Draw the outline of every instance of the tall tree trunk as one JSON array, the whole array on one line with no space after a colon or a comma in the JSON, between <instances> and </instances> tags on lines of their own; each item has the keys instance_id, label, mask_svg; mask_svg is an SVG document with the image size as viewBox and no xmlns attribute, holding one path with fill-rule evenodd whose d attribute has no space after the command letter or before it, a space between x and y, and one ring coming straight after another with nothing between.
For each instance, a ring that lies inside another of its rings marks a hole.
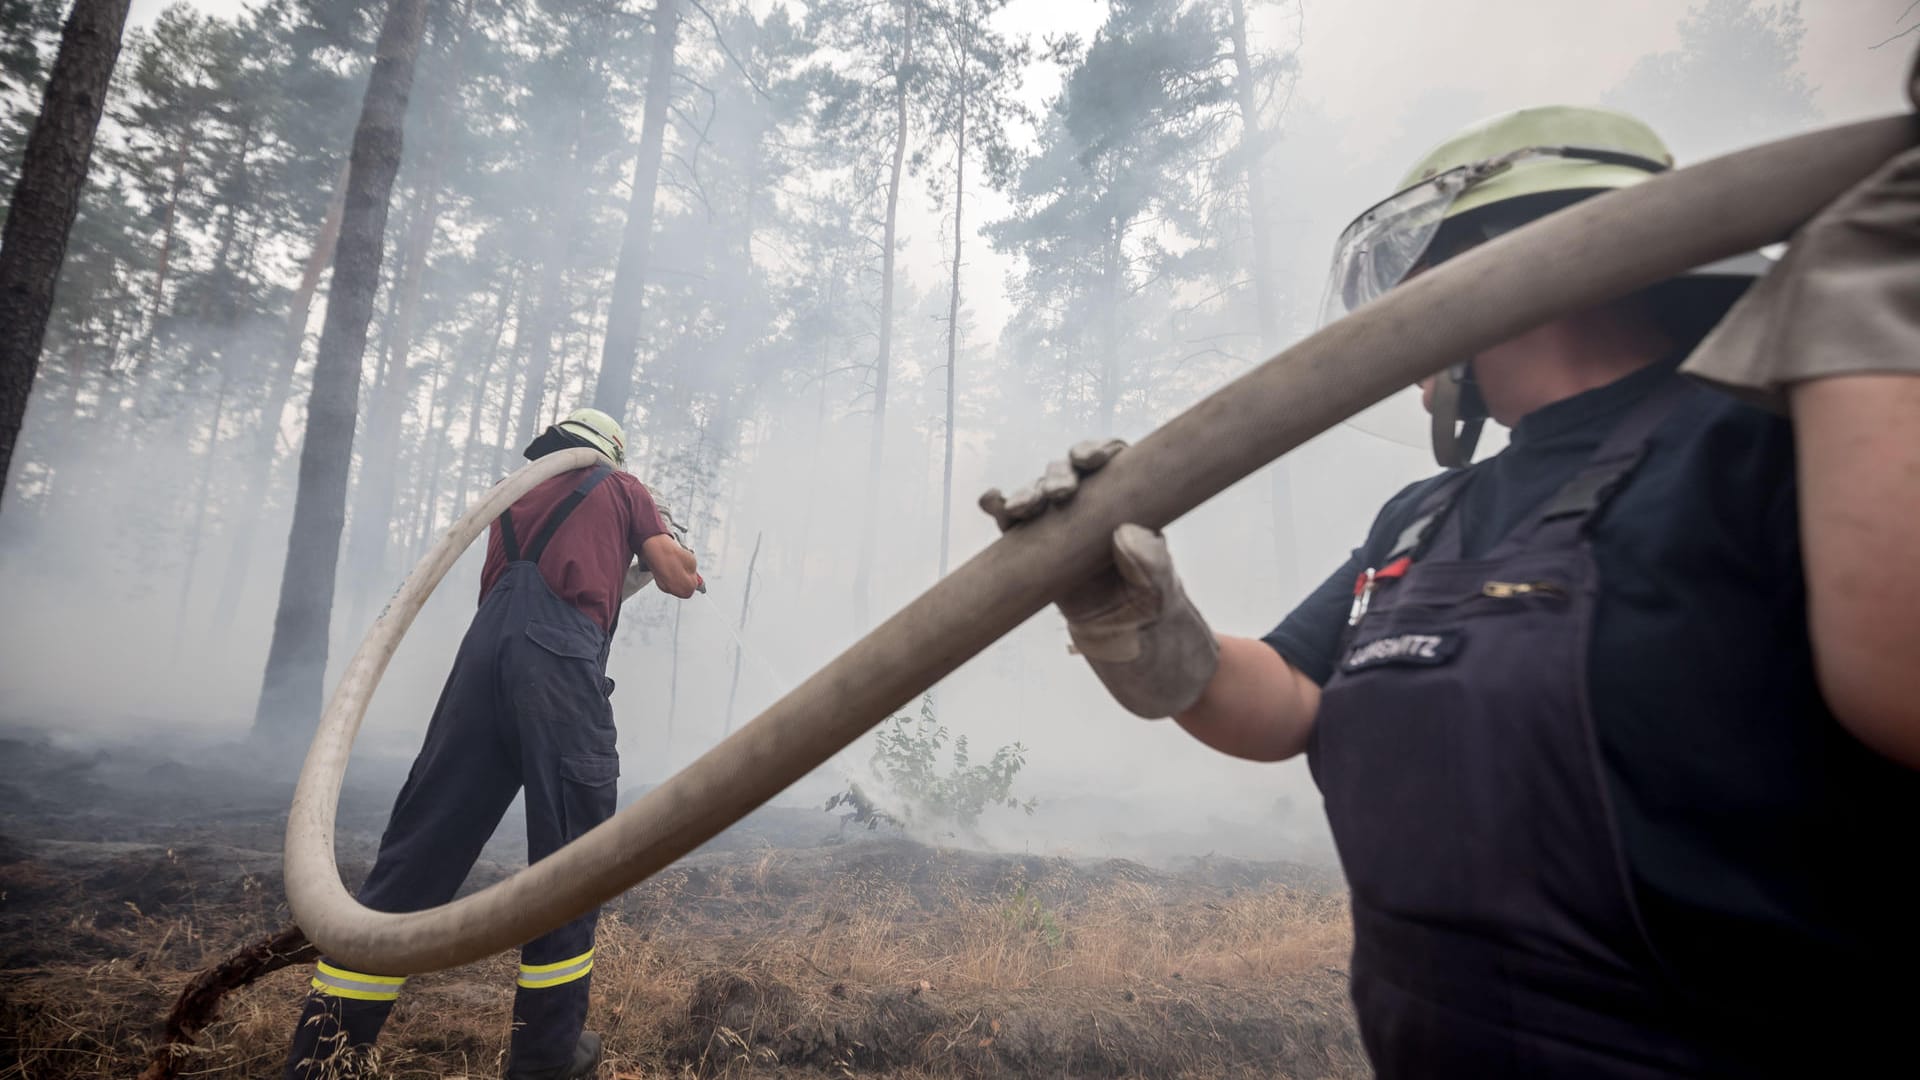
<instances>
[{"instance_id":1,"label":"tall tree trunk","mask_svg":"<svg viewBox=\"0 0 1920 1080\"><path fill-rule=\"evenodd\" d=\"M1241 151L1246 170L1251 234L1253 281L1262 360L1279 349L1278 286L1273 266L1271 243L1271 206L1265 168L1266 140L1258 112L1250 55L1247 43L1247 18L1244 0L1231 0L1231 27L1237 99L1242 124ZM1283 598L1295 595L1298 587L1298 550L1290 478L1291 463L1284 458L1270 466L1271 501L1277 570Z\"/></svg>"},{"instance_id":2,"label":"tall tree trunk","mask_svg":"<svg viewBox=\"0 0 1920 1080\"><path fill-rule=\"evenodd\" d=\"M1251 233L1253 280L1262 359L1278 348L1277 284L1272 264L1270 206L1264 166L1265 138L1258 113L1257 98L1247 40L1247 18L1244 0L1231 0L1231 29L1237 100L1242 126L1240 149L1246 170Z\"/></svg>"},{"instance_id":3,"label":"tall tree trunk","mask_svg":"<svg viewBox=\"0 0 1920 1080\"><path fill-rule=\"evenodd\" d=\"M653 17L653 46L648 73L641 136L636 156L631 198L616 271L599 375L593 397L594 406L624 423L632 388L640 341L642 306L648 270L655 198L672 87L672 77L679 16L679 0L657 0Z\"/></svg>"},{"instance_id":4,"label":"tall tree trunk","mask_svg":"<svg viewBox=\"0 0 1920 1080\"><path fill-rule=\"evenodd\" d=\"M1104 268L1103 282L1106 294L1101 315L1102 339L1099 378L1099 430L1104 437L1112 436L1115 428L1119 393L1119 311L1122 288L1122 239L1124 231L1120 221L1116 218L1109 221L1103 258Z\"/></svg>"},{"instance_id":5,"label":"tall tree trunk","mask_svg":"<svg viewBox=\"0 0 1920 1080\"><path fill-rule=\"evenodd\" d=\"M392 525L398 472L390 468L366 469L366 462L390 463L398 460L406 410L416 385L409 359L417 327L424 271L437 229L442 172L449 152L451 120L464 67L464 22L456 32L463 37L444 46L447 60L439 78L430 82L427 141L422 156L415 206L402 245L401 271L394 287L394 316L386 332L385 375L368 417L366 446L351 522L346 561L354 622L361 623L372 597L380 594L388 553L396 537ZM435 35L443 35L447 25L441 20Z\"/></svg>"},{"instance_id":6,"label":"tall tree trunk","mask_svg":"<svg viewBox=\"0 0 1920 1080\"><path fill-rule=\"evenodd\" d=\"M437 219L437 169L429 163L402 244L401 272L393 287L393 312L385 337L385 370L368 413L367 435L346 550L347 592L354 598L353 615L358 622L369 596L376 591L392 535L393 507L398 478L397 470L386 466L398 460L405 415L414 394L416 373L409 362L419 306L421 282Z\"/></svg>"},{"instance_id":7,"label":"tall tree trunk","mask_svg":"<svg viewBox=\"0 0 1920 1080\"><path fill-rule=\"evenodd\" d=\"M31 394L61 266L86 179L95 136L118 53L130 0L77 0L67 22L37 118L27 144L0 239L0 500Z\"/></svg>"},{"instance_id":8,"label":"tall tree trunk","mask_svg":"<svg viewBox=\"0 0 1920 1080\"><path fill-rule=\"evenodd\" d=\"M423 510L409 553L410 560L417 559L424 549L426 539L436 532L446 432L450 431L453 393L455 382L445 371L446 359L443 348L437 353L433 368L433 385L430 397L431 404L425 429L430 451L426 466L427 495L422 504Z\"/></svg>"},{"instance_id":9,"label":"tall tree trunk","mask_svg":"<svg viewBox=\"0 0 1920 1080\"><path fill-rule=\"evenodd\" d=\"M949 565L953 468L954 464L957 375L957 349L961 295L960 275L963 251L964 170L966 151L966 50L964 46L961 52L960 102L957 114L956 137L954 235L949 309L946 378L943 478L941 493L941 526L938 577L945 578Z\"/></svg>"},{"instance_id":10,"label":"tall tree trunk","mask_svg":"<svg viewBox=\"0 0 1920 1080\"><path fill-rule=\"evenodd\" d=\"M564 312L569 309L565 283L570 241L578 224L578 204L584 200L584 192L576 188L571 192L558 192L547 209L548 222L543 232L540 285L532 321L522 321L516 330L516 348L526 345L525 379L519 412L516 446L524 449L541 427L542 407L546 399L553 354L552 340ZM586 117L583 106L574 112L569 154L572 165L569 178L577 178L582 171L585 140ZM503 456L507 447L500 447Z\"/></svg>"},{"instance_id":11,"label":"tall tree trunk","mask_svg":"<svg viewBox=\"0 0 1920 1080\"><path fill-rule=\"evenodd\" d=\"M148 364L157 334L158 321L164 302L165 288L170 274L172 251L176 234L178 202L184 183L188 151L191 145L191 128L183 128L176 145L166 205L164 211L162 241L156 265L155 278L149 301L147 324L136 365Z\"/></svg>"},{"instance_id":12,"label":"tall tree trunk","mask_svg":"<svg viewBox=\"0 0 1920 1080\"><path fill-rule=\"evenodd\" d=\"M321 227L302 269L302 276L290 304L285 341L273 364L238 504L241 509L209 629L216 636L230 627L246 583L255 546L254 539L277 454L277 446L287 402L291 395L294 374L303 348L312 305L321 278L332 259L339 236L351 160L343 158Z\"/></svg>"},{"instance_id":13,"label":"tall tree trunk","mask_svg":"<svg viewBox=\"0 0 1920 1080\"><path fill-rule=\"evenodd\" d=\"M191 601L197 563L202 544L208 505L211 500L212 473L220 446L220 431L229 385L228 375L223 369L219 374L203 465L193 503L194 513L180 594L177 602L175 631L172 635L176 659L186 637L184 630L187 611Z\"/></svg>"},{"instance_id":14,"label":"tall tree trunk","mask_svg":"<svg viewBox=\"0 0 1920 1080\"><path fill-rule=\"evenodd\" d=\"M748 622L753 581L764 533L757 533L744 584L741 611L735 641L736 646L724 723L723 734L730 734L733 720L744 647L742 639Z\"/></svg>"},{"instance_id":15,"label":"tall tree trunk","mask_svg":"<svg viewBox=\"0 0 1920 1080\"><path fill-rule=\"evenodd\" d=\"M330 297L318 351L294 512L273 635L254 723L255 733L288 742L304 736L318 717L329 644L329 625L346 503L347 485L368 326L379 281L388 206L401 155L403 122L425 21L426 0L390 0L352 149L352 163Z\"/></svg>"},{"instance_id":16,"label":"tall tree trunk","mask_svg":"<svg viewBox=\"0 0 1920 1080\"><path fill-rule=\"evenodd\" d=\"M885 418L892 337L898 202L906 148L909 139L907 77L912 55L914 8L904 3L901 50L895 72L895 135L883 229L882 289L875 368L873 407L867 486L853 599L859 625L866 624L870 600L872 567L877 539L877 511L885 438Z\"/></svg>"},{"instance_id":17,"label":"tall tree trunk","mask_svg":"<svg viewBox=\"0 0 1920 1080\"><path fill-rule=\"evenodd\" d=\"M488 486L505 475L508 430L514 414L513 393L517 376L523 377L523 366L510 363L501 387L501 403L497 416ZM516 357L522 354L535 308L534 287L530 285L522 289L515 317L515 344L508 357ZM523 274L531 274L533 269L529 268Z\"/></svg>"},{"instance_id":18,"label":"tall tree trunk","mask_svg":"<svg viewBox=\"0 0 1920 1080\"><path fill-rule=\"evenodd\" d=\"M466 504L466 495L473 471L476 440L486 399L486 394L498 356L499 348L515 294L518 290L518 277L510 267L507 281L499 296L499 303L485 356L473 383L473 390L467 415L467 423L456 469L457 476L452 508L455 515L462 513Z\"/></svg>"}]
</instances>

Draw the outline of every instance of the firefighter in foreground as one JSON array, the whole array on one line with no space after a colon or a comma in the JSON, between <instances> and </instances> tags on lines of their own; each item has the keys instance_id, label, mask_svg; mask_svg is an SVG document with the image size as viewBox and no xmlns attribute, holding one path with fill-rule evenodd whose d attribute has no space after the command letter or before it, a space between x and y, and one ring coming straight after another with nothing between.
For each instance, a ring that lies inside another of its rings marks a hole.
<instances>
[{"instance_id":1,"label":"firefighter in foreground","mask_svg":"<svg viewBox=\"0 0 1920 1080\"><path fill-rule=\"evenodd\" d=\"M618 424L604 412L581 408L537 438L524 453L530 459L573 447L593 447L609 459L592 468L561 474L533 488L493 524L484 563L479 609L461 645L410 775L400 793L359 901L378 911L414 911L450 902L517 792L525 788L529 863L537 861L607 819L615 809L618 761L606 663L620 604L651 577L661 590L685 600L701 586L694 555L681 544L671 518L638 479L623 470L625 438ZM507 1073L510 1080L591 1077L601 1058L601 1040L584 1029L597 913L589 913L522 947ZM405 978L350 971L322 958L285 1067L288 1078L337 1075L349 1052L371 1045L400 993Z\"/></svg>"},{"instance_id":2,"label":"firefighter in foreground","mask_svg":"<svg viewBox=\"0 0 1920 1080\"><path fill-rule=\"evenodd\" d=\"M1265 762L1307 753L1350 886L1355 937L1351 988L1367 1053L1381 1076L1836 1075L1912 1067L1909 1027L1920 1015L1920 893L1915 889L1920 800L1920 222L1920 150L1896 159L1801 230L1783 261L1731 308L1740 283L1719 267L1526 332L1423 384L1445 472L1391 499L1354 555L1263 640L1213 634L1183 592L1161 537L1135 525L1114 534L1115 567L1060 601L1075 646L1122 705L1143 717L1173 717L1191 736L1224 753ZM1461 252L1574 201L1645 179L1670 164L1657 135L1630 117L1595 109L1537 108L1486 121L1444 143L1341 237L1329 297L1334 316ZM1121 446L1084 442L1030 489L981 499L1005 530L1065 499ZM1505 451L1470 466L1472 434L1485 416L1513 429Z\"/></svg>"}]
</instances>

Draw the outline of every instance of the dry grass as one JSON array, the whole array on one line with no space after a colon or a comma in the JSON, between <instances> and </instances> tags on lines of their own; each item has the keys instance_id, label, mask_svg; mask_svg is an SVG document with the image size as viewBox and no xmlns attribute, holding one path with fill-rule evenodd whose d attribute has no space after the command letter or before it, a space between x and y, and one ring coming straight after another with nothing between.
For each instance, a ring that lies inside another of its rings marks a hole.
<instances>
[{"instance_id":1,"label":"dry grass","mask_svg":"<svg viewBox=\"0 0 1920 1080\"><path fill-rule=\"evenodd\" d=\"M1343 997L1350 937L1343 896L1303 885L1202 883L1122 863L1089 867L1059 860L988 858L903 845L875 845L847 853L777 852L677 868L634 891L602 916L590 1024L607 1037L606 1077L815 1075L917 1077L1008 1075L1365 1075ZM62 904L42 904L0 934L0 1080L131 1075L140 1069L168 1003L192 972L274 924L274 900L259 883L192 891L152 913L93 894L79 881ZM513 958L504 958L412 979L378 1049L382 1077L499 1076L512 997ZM299 969L277 973L232 998L184 1063L182 1076L263 1076L277 1072L307 976ZM17 887L46 867L19 863L0 867L0 889ZM59 891L42 879L28 893Z\"/></svg>"}]
</instances>

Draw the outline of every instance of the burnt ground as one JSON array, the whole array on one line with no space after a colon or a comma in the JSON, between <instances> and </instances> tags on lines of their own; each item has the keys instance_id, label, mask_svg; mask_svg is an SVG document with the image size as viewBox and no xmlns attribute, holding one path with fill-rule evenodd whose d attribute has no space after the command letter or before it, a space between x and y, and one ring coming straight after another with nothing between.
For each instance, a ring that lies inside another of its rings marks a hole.
<instances>
[{"instance_id":1,"label":"burnt ground","mask_svg":"<svg viewBox=\"0 0 1920 1080\"><path fill-rule=\"evenodd\" d=\"M812 809L765 808L710 845L627 893L603 913L590 1025L608 1038L603 1076L1357 1076L1366 1074L1344 991L1349 929L1337 879L1320 866L1207 857L1155 868L1135 862L989 854L925 846L892 834L841 830L837 818ZM39 736L0 733L0 1078L134 1075L152 1049L168 1006L192 973L285 923L278 854L291 779L220 755L65 749ZM499 1076L512 991L512 956L412 979L378 1052L379 1075L406 1077ZM183 1063L182 1076L275 1075L307 974L281 971L234 996ZM398 777L375 769L349 776L338 827L343 875L354 881L366 868ZM468 886L495 881L519 866L521 838L503 827Z\"/></svg>"}]
</instances>

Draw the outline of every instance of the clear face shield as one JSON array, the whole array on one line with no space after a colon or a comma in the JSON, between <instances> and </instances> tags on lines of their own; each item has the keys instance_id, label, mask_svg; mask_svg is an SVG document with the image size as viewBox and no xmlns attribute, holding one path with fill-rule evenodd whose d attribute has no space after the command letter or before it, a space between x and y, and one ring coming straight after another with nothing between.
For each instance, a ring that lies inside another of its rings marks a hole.
<instances>
[{"instance_id":1,"label":"clear face shield","mask_svg":"<svg viewBox=\"0 0 1920 1080\"><path fill-rule=\"evenodd\" d=\"M1444 171L1399 192L1364 212L1343 231L1337 243L1318 325L1325 326L1379 298L1421 270L1435 266L1523 224L1544 212L1537 204L1523 213L1476 213L1460 217L1437 248L1436 243L1458 199L1476 185L1524 163L1539 161L1586 162L1628 166L1647 173L1663 171L1667 164L1624 152L1572 147L1531 147ZM1432 439L1436 460L1448 467L1468 464L1486 413L1465 361L1438 377L1431 402ZM1591 192L1566 192L1576 199Z\"/></svg>"},{"instance_id":2,"label":"clear face shield","mask_svg":"<svg viewBox=\"0 0 1920 1080\"><path fill-rule=\"evenodd\" d=\"M1346 228L1337 241L1318 325L1325 326L1392 290L1418 268L1437 264L1490 236L1461 237L1465 242L1444 253L1429 251L1456 201L1472 187L1522 164L1538 160L1564 160L1629 166L1648 172L1664 171L1667 164L1618 151L1570 147L1532 147L1446 170L1401 191L1365 211Z\"/></svg>"}]
</instances>

